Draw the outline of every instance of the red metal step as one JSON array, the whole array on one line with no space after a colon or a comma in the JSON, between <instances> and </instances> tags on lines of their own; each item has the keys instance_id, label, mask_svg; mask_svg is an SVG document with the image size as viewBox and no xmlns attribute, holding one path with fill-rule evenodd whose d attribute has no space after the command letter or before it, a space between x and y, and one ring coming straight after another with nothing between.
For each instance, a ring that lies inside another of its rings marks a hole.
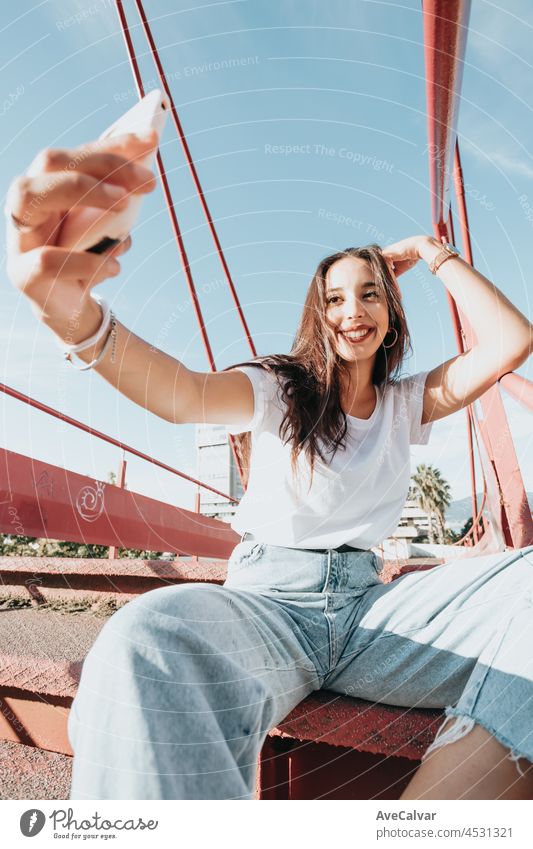
<instances>
[{"instance_id":1,"label":"red metal step","mask_svg":"<svg viewBox=\"0 0 533 849\"><path fill-rule=\"evenodd\" d=\"M228 560L199 558L176 558L172 561L122 558L110 559L102 558L22 557L0 557L0 599L17 596L39 603L64 598L91 598L95 601L123 597L123 601L130 600L134 596L152 589L185 582L206 582L221 584L225 581Z\"/></svg>"},{"instance_id":2,"label":"red metal step","mask_svg":"<svg viewBox=\"0 0 533 849\"><path fill-rule=\"evenodd\" d=\"M376 754L419 760L434 738L443 717L443 710L418 709L385 705L340 695L331 691L321 690L311 695L291 712L284 721L271 731L271 735L302 742L310 741L345 747Z\"/></svg>"}]
</instances>

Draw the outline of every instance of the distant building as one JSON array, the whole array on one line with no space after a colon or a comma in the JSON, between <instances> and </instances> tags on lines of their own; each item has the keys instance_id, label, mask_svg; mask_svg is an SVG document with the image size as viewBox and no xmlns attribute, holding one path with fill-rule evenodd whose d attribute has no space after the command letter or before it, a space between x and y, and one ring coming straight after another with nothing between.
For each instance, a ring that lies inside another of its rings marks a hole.
<instances>
[{"instance_id":1,"label":"distant building","mask_svg":"<svg viewBox=\"0 0 533 849\"><path fill-rule=\"evenodd\" d=\"M419 536L428 536L429 532L430 520L429 514L420 508L415 500L408 499L405 503L398 526L392 535L393 538L411 540Z\"/></svg>"},{"instance_id":2,"label":"distant building","mask_svg":"<svg viewBox=\"0 0 533 849\"><path fill-rule=\"evenodd\" d=\"M197 470L197 478L201 481L210 485L222 492L227 494L238 501L244 493L226 430L224 425L210 424L198 424L196 428ZM219 519L223 521L230 522L236 510L238 503L231 502L226 498L203 488L200 491L200 513L205 516Z\"/></svg>"},{"instance_id":3,"label":"distant building","mask_svg":"<svg viewBox=\"0 0 533 849\"><path fill-rule=\"evenodd\" d=\"M408 498L405 503L398 526L388 539L384 541L382 548L387 557L396 558L407 558L411 556L412 550L412 543L414 539L420 536L428 536L430 519L428 514L420 508L415 500Z\"/></svg>"}]
</instances>

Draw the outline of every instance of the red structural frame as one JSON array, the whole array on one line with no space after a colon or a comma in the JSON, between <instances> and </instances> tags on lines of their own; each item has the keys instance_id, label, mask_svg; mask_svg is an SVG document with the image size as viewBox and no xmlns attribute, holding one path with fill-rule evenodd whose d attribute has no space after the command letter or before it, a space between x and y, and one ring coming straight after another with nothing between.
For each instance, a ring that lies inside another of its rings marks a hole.
<instances>
[{"instance_id":1,"label":"red structural frame","mask_svg":"<svg viewBox=\"0 0 533 849\"><path fill-rule=\"evenodd\" d=\"M97 544L206 557L227 558L240 539L228 524L142 495L78 473L4 449L0 449L0 531L32 537L64 540L89 544Z\"/></svg>"},{"instance_id":2,"label":"red structural frame","mask_svg":"<svg viewBox=\"0 0 533 849\"><path fill-rule=\"evenodd\" d=\"M470 235L457 137L457 120L470 8L470 0L424 0L423 5L430 179L432 220L436 236L444 241L454 242L449 196L451 177L453 172L460 226L465 259L473 264ZM483 420L477 424L497 482L500 504L500 523L505 542L510 547L522 547L533 544L533 522L513 442L498 385L490 388L479 400L483 413ZM466 316L460 312L449 294L448 298L458 349L461 353L475 343L475 336ZM467 411L471 472L473 487L473 515L476 516L474 459L471 432L475 414L473 410ZM519 382L522 396L531 399L531 385L521 377L516 381L503 380L514 389Z\"/></svg>"},{"instance_id":3,"label":"red structural frame","mask_svg":"<svg viewBox=\"0 0 533 849\"><path fill-rule=\"evenodd\" d=\"M134 0L149 47L162 86L170 104L171 117L180 141L207 224L240 320L253 358L257 354L222 248L187 141L163 68L141 0ZM157 165L169 214L179 253L211 372L217 370L196 291L185 247L175 211L173 200L161 154L157 154ZM124 10L122 0L115 0L116 7L136 87L140 98L144 96L145 91L127 19ZM245 477L233 434L229 436L229 440L242 485L246 488Z\"/></svg>"},{"instance_id":4,"label":"red structural frame","mask_svg":"<svg viewBox=\"0 0 533 849\"><path fill-rule=\"evenodd\" d=\"M196 484L199 487L206 489L231 501L237 503L236 499L207 484L200 481L151 456L132 447L121 441L75 419L0 382L0 391L7 395L23 402L32 407L61 420L72 426L113 445L127 452L182 478Z\"/></svg>"}]
</instances>

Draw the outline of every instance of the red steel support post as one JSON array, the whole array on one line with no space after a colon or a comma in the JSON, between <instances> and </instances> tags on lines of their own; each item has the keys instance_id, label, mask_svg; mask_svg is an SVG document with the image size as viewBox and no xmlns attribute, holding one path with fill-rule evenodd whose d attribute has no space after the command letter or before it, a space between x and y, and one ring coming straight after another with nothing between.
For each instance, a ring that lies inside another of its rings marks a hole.
<instances>
[{"instance_id":1,"label":"red steel support post","mask_svg":"<svg viewBox=\"0 0 533 849\"><path fill-rule=\"evenodd\" d=\"M125 483L127 462L124 456L120 460L119 469L117 483L116 485L120 488L125 488ZM117 556L118 547L114 546L110 546L108 556L109 559L115 559Z\"/></svg>"},{"instance_id":2,"label":"red steel support post","mask_svg":"<svg viewBox=\"0 0 533 849\"><path fill-rule=\"evenodd\" d=\"M471 0L423 0L426 71L431 200L432 217L436 235L443 240L451 241L449 206L449 191L452 159L455 153L457 116ZM507 545L511 547L522 547L533 543L533 523L513 442L499 390L497 385L490 388L480 399L484 417L480 429L490 461L495 473L500 494L502 531ZM471 346L476 340L466 316L460 315L454 303L451 310L459 351ZM464 192L458 192L458 202L465 255L471 259L471 251ZM460 162L456 157L456 184L462 185Z\"/></svg>"},{"instance_id":3,"label":"red steel support post","mask_svg":"<svg viewBox=\"0 0 533 849\"><path fill-rule=\"evenodd\" d=\"M174 204L161 155L158 151L157 164L164 195L187 284L210 368L213 372L217 370L192 275L185 246L175 211ZM163 85L171 106L172 116L195 178L195 184L210 224L210 229L216 240L217 248L221 255L221 248L215 233L213 224L193 165L170 91L150 32L142 8L137 6L149 41L151 52L160 74ZM115 0L116 7L128 55L139 97L143 97L145 93L142 79L126 16L124 12L122 0ZM235 437L230 434L230 443L239 475L244 489L246 489L243 469L235 444ZM230 288L235 299L237 294L229 277ZM244 319L240 305L237 300L238 314ZM251 343L246 323L244 321L245 331ZM224 259L223 266L229 276L229 271ZM253 353L255 357L255 350L251 342Z\"/></svg>"}]
</instances>

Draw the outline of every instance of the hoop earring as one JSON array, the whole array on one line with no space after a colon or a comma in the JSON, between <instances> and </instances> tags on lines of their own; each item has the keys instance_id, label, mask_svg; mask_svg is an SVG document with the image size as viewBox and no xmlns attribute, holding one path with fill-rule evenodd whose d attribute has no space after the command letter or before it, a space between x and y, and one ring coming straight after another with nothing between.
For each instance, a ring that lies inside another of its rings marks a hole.
<instances>
[{"instance_id":1,"label":"hoop earring","mask_svg":"<svg viewBox=\"0 0 533 849\"><path fill-rule=\"evenodd\" d=\"M389 345L386 345L382 343L384 348L389 349L395 346L397 343L399 336L398 332L396 328L392 328L392 331L396 333L396 337L393 343Z\"/></svg>"}]
</instances>

